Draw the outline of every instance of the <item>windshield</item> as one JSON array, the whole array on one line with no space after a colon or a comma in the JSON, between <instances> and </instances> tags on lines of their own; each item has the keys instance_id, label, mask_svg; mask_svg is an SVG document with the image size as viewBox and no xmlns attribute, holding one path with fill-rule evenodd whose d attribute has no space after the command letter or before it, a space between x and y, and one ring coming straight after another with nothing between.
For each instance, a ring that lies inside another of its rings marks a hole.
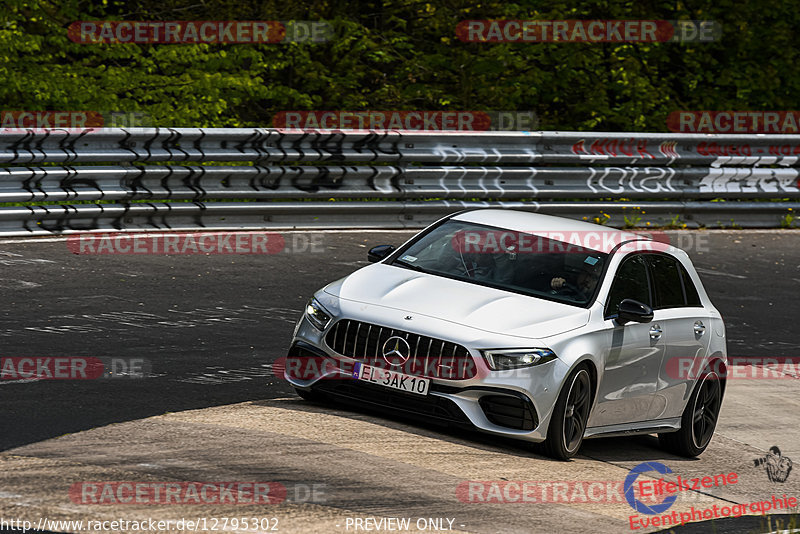
<instances>
[{"instance_id":1,"label":"windshield","mask_svg":"<svg viewBox=\"0 0 800 534\"><path fill-rule=\"evenodd\" d=\"M528 233L508 230L451 220L421 236L397 257L391 264L424 272L579 306L586 306L593 298L608 255L576 245L554 240Z\"/></svg>"}]
</instances>

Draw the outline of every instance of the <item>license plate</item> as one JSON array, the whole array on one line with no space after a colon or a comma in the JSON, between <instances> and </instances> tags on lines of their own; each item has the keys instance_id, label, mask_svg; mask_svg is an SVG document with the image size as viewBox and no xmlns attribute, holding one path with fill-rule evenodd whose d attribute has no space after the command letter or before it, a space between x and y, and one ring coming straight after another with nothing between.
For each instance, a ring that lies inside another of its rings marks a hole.
<instances>
[{"instance_id":1,"label":"license plate","mask_svg":"<svg viewBox=\"0 0 800 534\"><path fill-rule=\"evenodd\" d=\"M354 367L353 377L357 379L390 388L410 393L421 395L427 395L430 385L430 379L408 375L389 370L356 363Z\"/></svg>"}]
</instances>

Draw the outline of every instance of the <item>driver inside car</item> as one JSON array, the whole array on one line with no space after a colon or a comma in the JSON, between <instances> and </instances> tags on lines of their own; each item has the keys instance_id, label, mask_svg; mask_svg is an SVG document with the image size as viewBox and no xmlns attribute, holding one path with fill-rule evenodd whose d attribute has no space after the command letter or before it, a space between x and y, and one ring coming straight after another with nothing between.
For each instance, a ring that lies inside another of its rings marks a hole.
<instances>
[{"instance_id":1,"label":"driver inside car","mask_svg":"<svg viewBox=\"0 0 800 534\"><path fill-rule=\"evenodd\" d=\"M567 290L572 289L580 297L585 300L591 297L599 279L599 274L595 266L599 260L591 256L587 256L574 279L574 283L569 282L565 276L570 277L566 275L552 278L550 285L554 291Z\"/></svg>"}]
</instances>

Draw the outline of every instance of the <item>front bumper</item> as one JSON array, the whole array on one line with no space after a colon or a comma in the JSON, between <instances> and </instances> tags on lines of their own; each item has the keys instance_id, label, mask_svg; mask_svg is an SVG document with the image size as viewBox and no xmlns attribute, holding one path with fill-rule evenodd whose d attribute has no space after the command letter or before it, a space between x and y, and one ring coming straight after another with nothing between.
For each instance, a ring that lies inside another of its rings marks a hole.
<instances>
[{"instance_id":1,"label":"front bumper","mask_svg":"<svg viewBox=\"0 0 800 534\"><path fill-rule=\"evenodd\" d=\"M319 365L320 372L314 376L292 377L288 372L286 378L295 388L314 391L332 399L431 422L459 427L467 427L487 433L539 443L545 439L550 416L561 384L569 369L563 362L557 360L538 366L510 371L489 371L483 363L479 353L462 340L454 339L467 347L480 369L475 377L463 380L432 378L429 393L425 396L402 392L353 379L351 370L356 359L344 357L333 351L325 341L325 332L320 332L304 318L298 323L288 358L314 358L329 361L331 365ZM485 346L499 346L495 344L481 343Z\"/></svg>"}]
</instances>

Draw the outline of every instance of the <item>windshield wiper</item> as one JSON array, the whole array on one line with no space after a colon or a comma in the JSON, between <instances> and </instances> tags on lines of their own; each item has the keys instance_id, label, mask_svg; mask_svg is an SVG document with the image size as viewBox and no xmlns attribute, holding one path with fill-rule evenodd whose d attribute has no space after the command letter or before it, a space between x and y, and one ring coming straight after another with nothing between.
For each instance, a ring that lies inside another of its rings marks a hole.
<instances>
[{"instance_id":1,"label":"windshield wiper","mask_svg":"<svg viewBox=\"0 0 800 534\"><path fill-rule=\"evenodd\" d=\"M427 271L420 267L399 259L397 259L392 262L392 265L399 265L405 268L424 273L427 273Z\"/></svg>"}]
</instances>

